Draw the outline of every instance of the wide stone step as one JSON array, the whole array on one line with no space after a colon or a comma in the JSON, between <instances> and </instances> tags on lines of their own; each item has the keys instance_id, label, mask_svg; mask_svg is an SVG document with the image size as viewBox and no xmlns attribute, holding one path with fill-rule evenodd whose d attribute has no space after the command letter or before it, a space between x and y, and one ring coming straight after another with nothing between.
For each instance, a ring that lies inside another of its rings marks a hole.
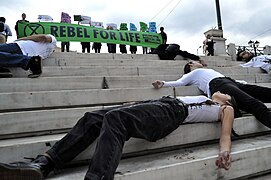
<instances>
[{"instance_id":1,"label":"wide stone step","mask_svg":"<svg viewBox=\"0 0 271 180\"><path fill-rule=\"evenodd\" d=\"M174 88L163 88L159 90L152 88L134 88L112 89L105 89L99 90L95 89L89 90L72 90L50 91L44 91L22 92L0 93L0 106L1 112L22 109L30 109L37 108L41 109L63 107L90 106L108 104L114 104L126 102L147 100L148 99L156 99L161 97L165 95L170 95L174 96L177 92L179 96L192 95L197 95L201 94L198 88L194 86L184 86L175 91Z\"/></svg>"},{"instance_id":2,"label":"wide stone step","mask_svg":"<svg viewBox=\"0 0 271 180\"><path fill-rule=\"evenodd\" d=\"M250 175L256 174L267 171L271 169L271 160L269 156L271 148L271 135L264 136L256 137L233 141L232 146L232 164L230 170L226 171L222 169L218 169L215 164L218 152L218 144L213 144L189 148L184 148L177 150L145 156L125 159L121 160L115 175L115 180L136 180L140 179L149 180L163 180L167 179L174 180L193 180L206 179L210 180L225 179L235 179ZM81 167L66 169L56 175L51 174L47 179L54 180L64 180L83 179L88 167L86 165Z\"/></svg>"},{"instance_id":3,"label":"wide stone step","mask_svg":"<svg viewBox=\"0 0 271 180\"><path fill-rule=\"evenodd\" d=\"M0 79L0 93L5 92L16 92L39 91L45 91L68 90L93 89L103 89L106 84L109 89L120 88L130 88L151 87L151 83L155 80L164 80L166 81L175 80L181 77L177 75L154 75L152 76L68 76L46 77L42 77L34 79L26 78L4 78ZM244 80L250 83L258 83L271 82L271 76L267 74L256 74L238 75L224 74L236 80Z\"/></svg>"},{"instance_id":4,"label":"wide stone step","mask_svg":"<svg viewBox=\"0 0 271 180\"><path fill-rule=\"evenodd\" d=\"M43 61L43 65L46 66L79 66L77 65L84 66L92 66L96 65L111 66L125 66L129 65L140 66L178 66L182 67L186 64L188 60L172 60L146 59L142 60L134 59L94 59L90 56L91 57L83 57L77 58L72 56L64 57L53 57L55 56L47 58ZM209 67L221 66L222 67L232 66L236 66L240 64L240 62L234 61L223 60L219 59L220 60L217 59L213 60L206 60L206 64L207 63Z\"/></svg>"},{"instance_id":5,"label":"wide stone step","mask_svg":"<svg viewBox=\"0 0 271 180\"><path fill-rule=\"evenodd\" d=\"M0 139L7 138L11 138L36 135L49 134L63 132L63 131L67 132L67 128L68 129L72 128L79 118L83 116L84 113L104 108L104 106L97 106L93 107L71 108L54 109L48 110L26 111L12 112L0 113ZM267 107L271 109L271 104L267 102Z\"/></svg>"},{"instance_id":6,"label":"wide stone step","mask_svg":"<svg viewBox=\"0 0 271 180\"><path fill-rule=\"evenodd\" d=\"M50 58L61 58L72 57L75 59L85 58L94 59L123 59L128 60L126 59L137 60L159 60L159 58L157 54L120 54L102 53L98 54L92 53L88 54L73 52L65 53L67 52L54 52L51 56ZM200 58L205 60L206 61L217 61L224 60L231 61L231 57L229 56L200 56ZM183 60L184 58L180 56L178 56L174 59L179 60Z\"/></svg>"},{"instance_id":7,"label":"wide stone step","mask_svg":"<svg viewBox=\"0 0 271 180\"><path fill-rule=\"evenodd\" d=\"M152 87L151 83L155 80L159 79L164 80L172 80L180 78L178 75L155 75L153 76L106 76L108 77L100 76L68 76L46 77L42 77L34 79L26 78L4 78L0 79L0 92L16 92L39 91L45 91L66 90L71 90L94 89L103 89L105 84L111 89L116 88L129 88ZM251 75L250 79L255 81L255 76Z\"/></svg>"},{"instance_id":8,"label":"wide stone step","mask_svg":"<svg viewBox=\"0 0 271 180\"><path fill-rule=\"evenodd\" d=\"M126 144L125 142L124 154L129 155L133 154L133 155L145 153L156 152L153 150L166 149L173 149L180 146L189 146L194 143L208 143L206 142L219 139L220 129L221 126L219 122L217 123L200 123L188 124L182 125L168 136L158 141L154 142L148 142L144 140L140 139L132 138ZM40 136L9 139L0 140L0 162L11 162L21 160L25 157L34 157L38 154L42 154L52 146L56 142L62 138L65 134L46 135ZM251 116L244 117L235 119L234 124L234 129L238 135L244 135L267 132L268 134L271 130L258 122L255 118ZM75 161L79 161L85 160L90 158L95 148L95 142L73 160ZM12 154L12 156L8 155Z\"/></svg>"},{"instance_id":9,"label":"wide stone step","mask_svg":"<svg viewBox=\"0 0 271 180\"><path fill-rule=\"evenodd\" d=\"M106 67L102 66L60 66L62 67L56 66L47 66L43 68L43 72L41 76L42 77L66 76L129 76L152 75L182 75L183 73L182 67L176 66L178 67L163 67L157 66L153 67L131 66L110 66ZM212 68L219 72L227 74L249 74L264 73L258 68L245 68L235 66L237 67L216 67ZM10 68L11 71L14 77L26 77L29 73L20 68Z\"/></svg>"}]
</instances>

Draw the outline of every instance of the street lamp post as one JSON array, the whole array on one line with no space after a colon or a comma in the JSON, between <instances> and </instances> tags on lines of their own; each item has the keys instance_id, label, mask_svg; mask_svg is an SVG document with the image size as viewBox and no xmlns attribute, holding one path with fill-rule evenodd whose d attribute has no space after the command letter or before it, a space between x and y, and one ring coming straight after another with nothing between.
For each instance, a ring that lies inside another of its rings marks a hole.
<instances>
[{"instance_id":1,"label":"street lamp post","mask_svg":"<svg viewBox=\"0 0 271 180\"><path fill-rule=\"evenodd\" d=\"M260 42L256 41L258 40L254 41L251 40L247 43L251 46L249 47L253 47L254 51L254 55L256 58L257 54L257 47L259 47Z\"/></svg>"},{"instance_id":2,"label":"street lamp post","mask_svg":"<svg viewBox=\"0 0 271 180\"><path fill-rule=\"evenodd\" d=\"M220 9L219 0L215 0L216 6L217 15L218 29L221 30L222 30L222 23Z\"/></svg>"}]
</instances>

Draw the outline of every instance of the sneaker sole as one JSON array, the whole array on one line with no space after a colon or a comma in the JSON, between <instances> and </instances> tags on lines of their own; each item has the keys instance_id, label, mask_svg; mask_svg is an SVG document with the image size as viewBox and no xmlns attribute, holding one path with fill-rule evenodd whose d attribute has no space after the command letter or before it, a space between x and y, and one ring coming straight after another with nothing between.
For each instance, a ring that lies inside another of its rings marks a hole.
<instances>
[{"instance_id":1,"label":"sneaker sole","mask_svg":"<svg viewBox=\"0 0 271 180\"><path fill-rule=\"evenodd\" d=\"M42 74L30 74L29 73L28 78L37 78Z\"/></svg>"},{"instance_id":2,"label":"sneaker sole","mask_svg":"<svg viewBox=\"0 0 271 180\"><path fill-rule=\"evenodd\" d=\"M34 168L27 168L19 167L15 167L5 164L0 163L0 176L1 180L42 180L43 178L43 177L42 173L38 170Z\"/></svg>"},{"instance_id":3,"label":"sneaker sole","mask_svg":"<svg viewBox=\"0 0 271 180\"><path fill-rule=\"evenodd\" d=\"M9 78L13 77L12 73L4 73L0 72L0 78Z\"/></svg>"}]
</instances>

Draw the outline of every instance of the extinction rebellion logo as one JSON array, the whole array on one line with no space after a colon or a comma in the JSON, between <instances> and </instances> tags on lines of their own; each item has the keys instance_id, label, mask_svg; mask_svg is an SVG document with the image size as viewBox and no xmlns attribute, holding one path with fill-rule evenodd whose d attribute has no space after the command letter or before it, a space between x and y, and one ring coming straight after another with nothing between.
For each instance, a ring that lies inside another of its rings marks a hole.
<instances>
[{"instance_id":1,"label":"extinction rebellion logo","mask_svg":"<svg viewBox=\"0 0 271 180\"><path fill-rule=\"evenodd\" d=\"M27 36L35 34L45 34L45 30L43 26L41 24L37 23L31 23L27 24L24 28L24 36Z\"/></svg>"}]
</instances>

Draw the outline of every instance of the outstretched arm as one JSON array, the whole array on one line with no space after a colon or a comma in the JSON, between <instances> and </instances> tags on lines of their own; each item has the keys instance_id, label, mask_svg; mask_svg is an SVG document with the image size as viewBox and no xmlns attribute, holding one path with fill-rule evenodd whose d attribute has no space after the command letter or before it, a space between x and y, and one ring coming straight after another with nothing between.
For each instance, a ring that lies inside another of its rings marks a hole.
<instances>
[{"instance_id":1,"label":"outstretched arm","mask_svg":"<svg viewBox=\"0 0 271 180\"><path fill-rule=\"evenodd\" d=\"M230 168L231 164L231 154L230 156L231 150L231 133L233 125L234 115L234 110L231 106L225 105L224 105L220 108L222 108L221 117L221 124L222 122L220 141L220 149L219 153L218 158L216 161L216 165L220 168L225 168L223 169L227 170Z\"/></svg>"},{"instance_id":2,"label":"outstretched arm","mask_svg":"<svg viewBox=\"0 0 271 180\"><path fill-rule=\"evenodd\" d=\"M50 43L52 42L52 38L50 36L42 34L36 34L38 35L33 35L25 37L20 38L16 41L25 40L30 40L36 42Z\"/></svg>"}]
</instances>

